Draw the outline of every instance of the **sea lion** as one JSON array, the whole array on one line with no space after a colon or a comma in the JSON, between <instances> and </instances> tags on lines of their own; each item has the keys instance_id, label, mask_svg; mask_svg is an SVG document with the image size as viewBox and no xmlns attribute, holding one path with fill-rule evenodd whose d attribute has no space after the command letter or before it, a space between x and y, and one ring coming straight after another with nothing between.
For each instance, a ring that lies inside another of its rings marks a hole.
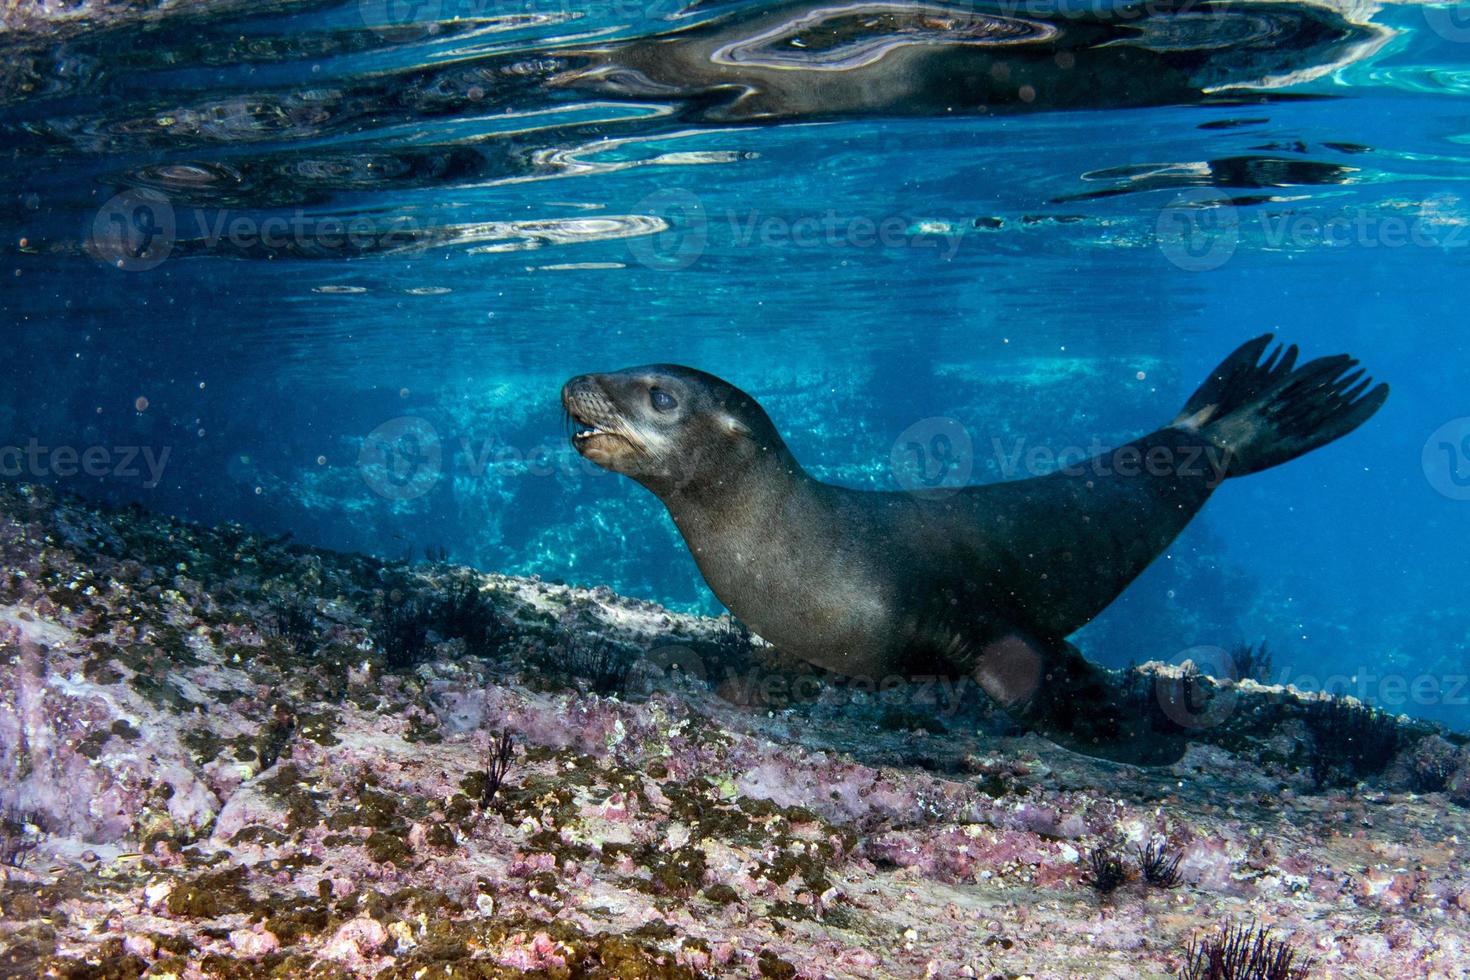
<instances>
[{"instance_id":1,"label":"sea lion","mask_svg":"<svg viewBox=\"0 0 1470 980\"><path fill-rule=\"evenodd\" d=\"M1169 425L1085 463L1035 478L966 487L939 499L909 493L861 491L819 482L804 471L761 406L745 392L711 374L678 365L654 365L571 378L560 393L577 452L602 467L631 477L662 499L711 589L726 607L776 648L834 672L876 679L898 675L970 676L1014 717L1065 744L1128 761L1156 761L1177 755L1178 746L1162 746L1066 638L1101 612L1171 543L1222 481L1278 465L1352 432L1376 412L1389 394L1344 354L1297 364L1298 348L1279 346L1264 359L1272 337L1249 340L1219 365Z\"/></svg>"}]
</instances>

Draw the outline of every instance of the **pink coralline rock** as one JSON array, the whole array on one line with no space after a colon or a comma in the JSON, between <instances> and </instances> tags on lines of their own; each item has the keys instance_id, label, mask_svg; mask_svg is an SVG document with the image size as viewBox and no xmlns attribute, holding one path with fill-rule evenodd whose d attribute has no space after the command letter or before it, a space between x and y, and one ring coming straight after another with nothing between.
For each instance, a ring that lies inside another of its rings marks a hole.
<instances>
[{"instance_id":1,"label":"pink coralline rock","mask_svg":"<svg viewBox=\"0 0 1470 980\"><path fill-rule=\"evenodd\" d=\"M1343 958L1348 962L1360 964L1370 964L1380 962L1388 953L1390 948L1386 939L1382 936L1370 934L1361 934L1346 936L1341 943Z\"/></svg>"},{"instance_id":2,"label":"pink coralline rock","mask_svg":"<svg viewBox=\"0 0 1470 980\"><path fill-rule=\"evenodd\" d=\"M229 934L230 943L237 954L247 959L258 959L275 952L280 948L280 942L272 932L264 929L237 929Z\"/></svg>"},{"instance_id":3,"label":"pink coralline rock","mask_svg":"<svg viewBox=\"0 0 1470 980\"><path fill-rule=\"evenodd\" d=\"M437 565L401 565L285 547L240 532L199 529L137 513L109 515L57 500L35 508L0 483L0 804L40 810L44 840L26 868L0 868L0 963L10 964L24 942L55 935L58 976L87 973L87 959L124 953L191 977L291 963L305 974L441 976L481 969L575 976L596 969L600 935L620 937L619 952L714 976L790 975L838 980L1015 975L1052 979L1178 975L1187 942L1226 923L1264 922L1317 960L1323 977L1466 977L1470 898L1462 867L1470 815L1449 800L1464 749L1448 739L1419 739L1398 770L1359 786L1322 789L1285 759L1302 738L1300 719L1274 720L1287 693L1243 690L1231 747L1199 746L1172 770L1119 766L1067 752L1034 736L1009 737L982 703L935 731L884 722L889 709L913 710L900 693L850 693L833 680L811 701L734 704L695 680L660 677L617 697L595 695L545 662L569 609L631 648L711 642L721 625L604 594ZM413 669L387 670L370 637L377 596L390 578L430 600L453 581L476 581L517 626L504 650L468 657L458 641L437 642ZM1133 879L1104 899L1083 883L1088 852L1105 846L1135 866L1134 848L1157 840L1181 855L1182 885L1166 891ZM310 599L321 647L295 651L260 628L282 586ZM488 806L464 793L499 731L511 734L516 751L504 786ZM140 542L135 559L114 557L121 541ZM302 928L265 926L277 914Z\"/></svg>"},{"instance_id":4,"label":"pink coralline rock","mask_svg":"<svg viewBox=\"0 0 1470 980\"><path fill-rule=\"evenodd\" d=\"M600 756L608 753L610 744L621 742L628 733L618 734L621 706L594 698L567 703L570 698L499 690L485 691L484 717L494 719L498 726L523 733L532 743L559 748L574 748L579 751Z\"/></svg>"},{"instance_id":5,"label":"pink coralline rock","mask_svg":"<svg viewBox=\"0 0 1470 980\"><path fill-rule=\"evenodd\" d=\"M123 949L128 953L146 961L152 960L157 955L157 945L154 939L145 935L129 934L124 938Z\"/></svg>"},{"instance_id":6,"label":"pink coralline rock","mask_svg":"<svg viewBox=\"0 0 1470 980\"><path fill-rule=\"evenodd\" d=\"M1001 831L970 825L917 835L898 833L878 835L869 841L865 852L873 859L901 866L914 868L926 876L949 882L973 881L982 876L1025 872L1048 861L1063 861L1059 849L1045 844L1035 835L1018 831Z\"/></svg>"},{"instance_id":7,"label":"pink coralline rock","mask_svg":"<svg viewBox=\"0 0 1470 980\"><path fill-rule=\"evenodd\" d=\"M614 793L602 805L592 808L591 816L605 820L619 822L624 822L630 819L631 808L636 805L636 801L629 798L625 793Z\"/></svg>"},{"instance_id":8,"label":"pink coralline rock","mask_svg":"<svg viewBox=\"0 0 1470 980\"><path fill-rule=\"evenodd\" d=\"M54 658L32 655L0 666L0 796L39 814L57 831L99 842L115 842L136 831L140 815L150 813L189 833L204 829L214 820L220 802L201 780L178 739L179 729L132 694L121 698L115 688L106 688L71 672L61 673Z\"/></svg>"},{"instance_id":9,"label":"pink coralline rock","mask_svg":"<svg viewBox=\"0 0 1470 980\"><path fill-rule=\"evenodd\" d=\"M265 792L258 783L242 785L229 799L218 815L213 831L215 837L226 840L231 839L246 826L257 825L277 828L286 822L286 812L279 799Z\"/></svg>"},{"instance_id":10,"label":"pink coralline rock","mask_svg":"<svg viewBox=\"0 0 1470 980\"><path fill-rule=\"evenodd\" d=\"M1313 897L1319 901L1330 901L1337 897L1343 890L1343 883L1339 878L1331 875L1315 874L1309 880L1309 890Z\"/></svg>"},{"instance_id":11,"label":"pink coralline rock","mask_svg":"<svg viewBox=\"0 0 1470 980\"><path fill-rule=\"evenodd\" d=\"M321 954L324 958L334 960L350 967L361 967L365 961L383 949L389 941L389 934L381 923L367 916L360 916L345 923L338 928L323 948Z\"/></svg>"},{"instance_id":12,"label":"pink coralline rock","mask_svg":"<svg viewBox=\"0 0 1470 980\"><path fill-rule=\"evenodd\" d=\"M1061 836L1061 817L1053 808L1022 804L1014 811L1011 822L1020 829L1052 836ZM1082 821L1079 818L1071 822L1070 827L1078 828ZM1079 836L1077 833L1067 836Z\"/></svg>"},{"instance_id":13,"label":"pink coralline rock","mask_svg":"<svg viewBox=\"0 0 1470 980\"><path fill-rule=\"evenodd\" d=\"M154 783L167 785L170 789L166 803L168 815L176 826L188 832L199 831L209 827L216 818L220 807L219 799L200 777L182 750L164 757L153 751L151 736L145 732L146 746L136 761L139 768L150 773Z\"/></svg>"},{"instance_id":14,"label":"pink coralline rock","mask_svg":"<svg viewBox=\"0 0 1470 980\"><path fill-rule=\"evenodd\" d=\"M699 949L685 946L681 946L677 956L677 962L697 974L705 973L712 967L713 959L709 952Z\"/></svg>"},{"instance_id":15,"label":"pink coralline rock","mask_svg":"<svg viewBox=\"0 0 1470 980\"><path fill-rule=\"evenodd\" d=\"M1179 871L1183 879L1205 890L1226 893L1234 891L1236 887L1234 872L1238 858L1231 853L1227 844L1221 841L1201 841L1186 849L1180 862Z\"/></svg>"},{"instance_id":16,"label":"pink coralline rock","mask_svg":"<svg viewBox=\"0 0 1470 980\"><path fill-rule=\"evenodd\" d=\"M426 824L417 821L411 827L407 836L407 841L411 849L416 851L427 846L433 846L428 839L428 828ZM438 819L442 821L442 816Z\"/></svg>"},{"instance_id":17,"label":"pink coralline rock","mask_svg":"<svg viewBox=\"0 0 1470 980\"><path fill-rule=\"evenodd\" d=\"M839 953L837 959L838 964L846 968L865 971L876 970L882 963L881 958L868 950L860 948L848 948Z\"/></svg>"},{"instance_id":18,"label":"pink coralline rock","mask_svg":"<svg viewBox=\"0 0 1470 980\"><path fill-rule=\"evenodd\" d=\"M557 971L566 969L567 963L563 948L545 932L537 932L529 937L519 932L506 940L494 954L495 960L502 966L525 971Z\"/></svg>"},{"instance_id":19,"label":"pink coralline rock","mask_svg":"<svg viewBox=\"0 0 1470 980\"><path fill-rule=\"evenodd\" d=\"M508 872L516 877L529 877L540 871L554 871L557 867L557 860L555 855L547 853L536 853L527 855L512 864Z\"/></svg>"},{"instance_id":20,"label":"pink coralline rock","mask_svg":"<svg viewBox=\"0 0 1470 980\"><path fill-rule=\"evenodd\" d=\"M1075 839L1085 835L1088 831L1085 819L1079 814L1071 814L1062 818L1057 825L1055 836L1067 839Z\"/></svg>"}]
</instances>

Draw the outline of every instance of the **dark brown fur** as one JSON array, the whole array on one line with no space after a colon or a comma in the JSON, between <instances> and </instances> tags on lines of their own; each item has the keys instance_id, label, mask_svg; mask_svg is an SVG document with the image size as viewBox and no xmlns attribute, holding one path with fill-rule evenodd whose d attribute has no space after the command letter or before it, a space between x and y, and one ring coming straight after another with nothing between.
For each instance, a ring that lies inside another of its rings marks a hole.
<instances>
[{"instance_id":1,"label":"dark brown fur","mask_svg":"<svg viewBox=\"0 0 1470 980\"><path fill-rule=\"evenodd\" d=\"M1175 538L1225 477L1272 466L1337 438L1369 418L1387 395L1386 385L1372 390L1346 357L1322 359L1297 368L1295 347L1262 360L1269 336L1247 343L1220 366L1172 424L1078 466L1031 479L969 487L937 500L902 492L867 492L821 483L804 472L761 407L743 392L713 375L680 366L657 365L571 379L562 393L570 417L603 433L575 437L578 450L598 464L636 479L663 500L710 587L728 608L781 650L833 671L872 678L933 673L972 677L1009 711L1056 737L1098 751L1142 737L1102 678L1064 639L1104 609ZM1131 745L1117 755L1151 759L1148 746ZM654 388L676 403L670 411L652 405Z\"/></svg>"}]
</instances>

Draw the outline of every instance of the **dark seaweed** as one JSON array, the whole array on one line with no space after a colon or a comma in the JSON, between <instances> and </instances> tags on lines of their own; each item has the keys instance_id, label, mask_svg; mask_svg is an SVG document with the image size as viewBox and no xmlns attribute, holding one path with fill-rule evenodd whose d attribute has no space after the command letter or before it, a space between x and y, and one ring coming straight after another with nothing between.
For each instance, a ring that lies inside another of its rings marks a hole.
<instances>
[{"instance_id":1,"label":"dark seaweed","mask_svg":"<svg viewBox=\"0 0 1470 980\"><path fill-rule=\"evenodd\" d=\"M396 593L380 596L371 631L374 644L390 670L402 670L412 668L426 657L430 649L428 635L431 616L420 601L400 597Z\"/></svg>"},{"instance_id":2,"label":"dark seaweed","mask_svg":"<svg viewBox=\"0 0 1470 980\"><path fill-rule=\"evenodd\" d=\"M1120 709L1125 716L1140 719L1140 729L1164 737L1179 736L1185 729L1171 717L1164 707L1165 703L1192 705L1201 703L1205 684L1196 668L1190 663L1178 678L1152 674L1138 669L1131 662L1125 670L1120 696Z\"/></svg>"},{"instance_id":3,"label":"dark seaweed","mask_svg":"<svg viewBox=\"0 0 1470 980\"><path fill-rule=\"evenodd\" d=\"M721 656L720 663L741 663L750 655L752 644L752 635L750 629L740 620L730 616L715 633L712 639L717 651Z\"/></svg>"},{"instance_id":4,"label":"dark seaweed","mask_svg":"<svg viewBox=\"0 0 1470 980\"><path fill-rule=\"evenodd\" d=\"M1401 747L1403 736L1393 716L1383 711L1338 698L1328 698L1304 704L1304 722L1313 739L1307 761L1317 789L1332 785L1348 785L1382 772Z\"/></svg>"},{"instance_id":5,"label":"dark seaweed","mask_svg":"<svg viewBox=\"0 0 1470 980\"><path fill-rule=\"evenodd\" d=\"M319 638L311 608L301 601L281 596L270 603L270 613L262 622L262 630L265 635L279 639L290 649L299 654L308 654L316 649Z\"/></svg>"},{"instance_id":6,"label":"dark seaweed","mask_svg":"<svg viewBox=\"0 0 1470 980\"><path fill-rule=\"evenodd\" d=\"M624 691L637 657L636 653L596 633L600 625L587 609L569 608L560 615L558 626L561 638L548 650L548 663L552 668L587 681L592 691L604 696Z\"/></svg>"},{"instance_id":7,"label":"dark seaweed","mask_svg":"<svg viewBox=\"0 0 1470 980\"><path fill-rule=\"evenodd\" d=\"M611 641L600 637L570 636L562 646L564 666L569 673L588 681L593 692L608 696L625 690L635 659L634 655Z\"/></svg>"},{"instance_id":8,"label":"dark seaweed","mask_svg":"<svg viewBox=\"0 0 1470 980\"><path fill-rule=\"evenodd\" d=\"M256 749L260 770L264 771L274 765L289 744L297 729L297 719L295 714L285 705L279 703L273 706L271 717L256 738Z\"/></svg>"},{"instance_id":9,"label":"dark seaweed","mask_svg":"<svg viewBox=\"0 0 1470 980\"><path fill-rule=\"evenodd\" d=\"M1138 862L1144 881L1153 886L1164 888L1176 888L1183 882L1178 869L1183 856L1182 852L1171 850L1167 842L1153 842L1148 845L1137 849Z\"/></svg>"},{"instance_id":10,"label":"dark seaweed","mask_svg":"<svg viewBox=\"0 0 1470 980\"><path fill-rule=\"evenodd\" d=\"M1089 852L1087 869L1084 873L1084 882L1105 896L1127 882L1128 877L1127 871L1121 859L1110 849L1103 847L1096 847Z\"/></svg>"},{"instance_id":11,"label":"dark seaweed","mask_svg":"<svg viewBox=\"0 0 1470 980\"><path fill-rule=\"evenodd\" d=\"M509 732L501 731L491 741L485 757L485 772L483 786L478 801L482 809L489 807L502 785L514 761L514 746Z\"/></svg>"},{"instance_id":12,"label":"dark seaweed","mask_svg":"<svg viewBox=\"0 0 1470 980\"><path fill-rule=\"evenodd\" d=\"M434 604L432 615L436 629L446 639L460 638L465 644L465 652L473 656L488 657L497 650L506 632L502 621L492 602L473 579L464 579L451 584Z\"/></svg>"},{"instance_id":13,"label":"dark seaweed","mask_svg":"<svg viewBox=\"0 0 1470 980\"><path fill-rule=\"evenodd\" d=\"M1219 933L1204 940L1192 940L1181 975L1182 980L1306 980L1312 963L1309 959L1297 963L1297 952L1288 942L1272 937L1266 929L1257 926L1235 927L1227 924Z\"/></svg>"},{"instance_id":14,"label":"dark seaweed","mask_svg":"<svg viewBox=\"0 0 1470 980\"><path fill-rule=\"evenodd\" d=\"M1258 646L1243 644L1236 648L1231 655L1234 666L1234 680L1252 679L1264 683L1268 683L1273 667L1273 661L1267 645L1264 641Z\"/></svg>"}]
</instances>

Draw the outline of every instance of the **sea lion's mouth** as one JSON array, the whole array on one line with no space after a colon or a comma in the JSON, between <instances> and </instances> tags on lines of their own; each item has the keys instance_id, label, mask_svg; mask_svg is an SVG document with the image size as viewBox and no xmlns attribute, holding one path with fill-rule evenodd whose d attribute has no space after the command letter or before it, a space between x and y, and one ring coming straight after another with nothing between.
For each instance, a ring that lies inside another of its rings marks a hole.
<instances>
[{"instance_id":1,"label":"sea lion's mouth","mask_svg":"<svg viewBox=\"0 0 1470 980\"><path fill-rule=\"evenodd\" d=\"M615 405L592 378L585 376L573 380L564 388L562 399L571 441L577 451L595 462L605 466L638 451L639 444L620 415Z\"/></svg>"},{"instance_id":2,"label":"sea lion's mouth","mask_svg":"<svg viewBox=\"0 0 1470 980\"><path fill-rule=\"evenodd\" d=\"M600 438L621 440L625 442L631 442L623 432L614 430L611 423L604 422L600 423L590 420L574 411L569 411L568 414L572 429L572 439L575 445L581 445Z\"/></svg>"},{"instance_id":3,"label":"sea lion's mouth","mask_svg":"<svg viewBox=\"0 0 1470 980\"><path fill-rule=\"evenodd\" d=\"M627 467L641 454L639 446L620 426L615 430L612 422L594 422L569 412L572 446L579 455L604 468L620 472L628 472Z\"/></svg>"},{"instance_id":4,"label":"sea lion's mouth","mask_svg":"<svg viewBox=\"0 0 1470 980\"><path fill-rule=\"evenodd\" d=\"M574 415L573 420L575 428L573 434L573 439L578 442L598 436L610 435L611 434L593 424L576 419Z\"/></svg>"}]
</instances>

